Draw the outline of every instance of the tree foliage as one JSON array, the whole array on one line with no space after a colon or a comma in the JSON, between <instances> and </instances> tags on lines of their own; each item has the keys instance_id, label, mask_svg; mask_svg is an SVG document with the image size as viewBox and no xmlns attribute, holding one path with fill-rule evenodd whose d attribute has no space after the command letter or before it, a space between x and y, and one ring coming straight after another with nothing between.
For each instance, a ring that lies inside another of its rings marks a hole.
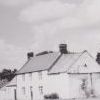
<instances>
[{"instance_id":1,"label":"tree foliage","mask_svg":"<svg viewBox=\"0 0 100 100\"><path fill-rule=\"evenodd\" d=\"M2 80L7 79L5 80L11 81L12 79L12 77L13 79L16 73L17 69L12 70L10 69L3 69L1 73L0 74L0 79Z\"/></svg>"}]
</instances>

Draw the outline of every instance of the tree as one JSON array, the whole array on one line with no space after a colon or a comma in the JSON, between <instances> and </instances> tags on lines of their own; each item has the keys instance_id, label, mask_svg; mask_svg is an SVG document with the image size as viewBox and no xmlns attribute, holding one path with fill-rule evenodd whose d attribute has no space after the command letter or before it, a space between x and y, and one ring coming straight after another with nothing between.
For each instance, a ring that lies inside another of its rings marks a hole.
<instances>
[{"instance_id":1,"label":"tree","mask_svg":"<svg viewBox=\"0 0 100 100\"><path fill-rule=\"evenodd\" d=\"M13 79L16 73L17 69L14 69L13 71L10 69L3 69L1 73L0 74L0 79L2 80L7 79L8 81L12 80L12 77Z\"/></svg>"}]
</instances>

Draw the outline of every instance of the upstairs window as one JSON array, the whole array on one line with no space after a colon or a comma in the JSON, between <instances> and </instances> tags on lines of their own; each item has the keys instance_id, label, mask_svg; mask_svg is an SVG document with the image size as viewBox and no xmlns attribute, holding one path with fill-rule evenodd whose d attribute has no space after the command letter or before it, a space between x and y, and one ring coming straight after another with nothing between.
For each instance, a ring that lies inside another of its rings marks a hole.
<instances>
[{"instance_id":1,"label":"upstairs window","mask_svg":"<svg viewBox=\"0 0 100 100\"><path fill-rule=\"evenodd\" d=\"M42 71L40 71L39 73L38 71L39 80L43 79L42 78Z\"/></svg>"},{"instance_id":2,"label":"upstairs window","mask_svg":"<svg viewBox=\"0 0 100 100\"><path fill-rule=\"evenodd\" d=\"M25 81L25 74L22 74L22 80Z\"/></svg>"},{"instance_id":3,"label":"upstairs window","mask_svg":"<svg viewBox=\"0 0 100 100\"><path fill-rule=\"evenodd\" d=\"M29 73L29 78L31 82L32 79L32 73Z\"/></svg>"}]
</instances>

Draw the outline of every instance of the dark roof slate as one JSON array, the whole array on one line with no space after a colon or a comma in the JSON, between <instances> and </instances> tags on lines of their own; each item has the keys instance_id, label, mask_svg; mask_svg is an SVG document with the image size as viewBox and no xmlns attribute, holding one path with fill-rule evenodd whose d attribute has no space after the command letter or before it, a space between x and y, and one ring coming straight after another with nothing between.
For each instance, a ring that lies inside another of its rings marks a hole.
<instances>
[{"instance_id":1,"label":"dark roof slate","mask_svg":"<svg viewBox=\"0 0 100 100\"><path fill-rule=\"evenodd\" d=\"M57 53L54 52L52 53L45 54L43 55L35 56L28 61L27 61L25 65L24 63L24 66L16 73L19 74L26 73L39 71L48 70L60 55L60 53L56 52Z\"/></svg>"}]
</instances>

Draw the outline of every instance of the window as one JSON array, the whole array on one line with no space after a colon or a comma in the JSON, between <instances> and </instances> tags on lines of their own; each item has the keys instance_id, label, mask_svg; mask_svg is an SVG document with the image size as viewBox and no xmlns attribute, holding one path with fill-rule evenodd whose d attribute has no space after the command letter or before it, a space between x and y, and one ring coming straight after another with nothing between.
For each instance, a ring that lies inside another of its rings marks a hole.
<instances>
[{"instance_id":1,"label":"window","mask_svg":"<svg viewBox=\"0 0 100 100\"><path fill-rule=\"evenodd\" d=\"M25 87L22 87L22 92L24 96L25 94Z\"/></svg>"},{"instance_id":2,"label":"window","mask_svg":"<svg viewBox=\"0 0 100 100\"><path fill-rule=\"evenodd\" d=\"M32 73L29 73L30 82L32 79Z\"/></svg>"},{"instance_id":3,"label":"window","mask_svg":"<svg viewBox=\"0 0 100 100\"><path fill-rule=\"evenodd\" d=\"M41 71L39 72L38 73L40 81L42 78L42 71Z\"/></svg>"},{"instance_id":4,"label":"window","mask_svg":"<svg viewBox=\"0 0 100 100\"><path fill-rule=\"evenodd\" d=\"M40 94L43 94L43 86L39 86L39 90Z\"/></svg>"},{"instance_id":5,"label":"window","mask_svg":"<svg viewBox=\"0 0 100 100\"><path fill-rule=\"evenodd\" d=\"M22 74L22 80L25 81L25 74Z\"/></svg>"}]
</instances>

